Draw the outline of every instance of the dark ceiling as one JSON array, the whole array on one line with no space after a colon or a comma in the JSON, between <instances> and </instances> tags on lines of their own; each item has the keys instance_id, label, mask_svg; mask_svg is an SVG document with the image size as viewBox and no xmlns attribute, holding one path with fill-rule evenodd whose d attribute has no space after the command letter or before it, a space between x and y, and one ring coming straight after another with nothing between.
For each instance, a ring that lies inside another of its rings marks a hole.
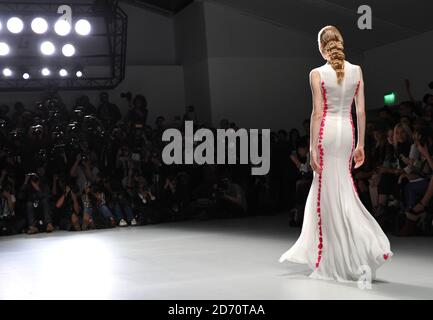
<instances>
[{"instance_id":1,"label":"dark ceiling","mask_svg":"<svg viewBox=\"0 0 433 320\"><path fill-rule=\"evenodd\" d=\"M276 24L284 28L298 31L308 36L316 36L318 30L325 25L332 24L343 30L348 46L355 50L362 51L370 49L407 38L413 37L433 29L433 20L430 16L433 11L433 0L370 0L366 3L365 0L229 0L206 0L212 3L219 4L239 11L244 14L253 16ZM174 15L190 4L194 0L119 0L121 1L152 9L166 15ZM357 26L357 20L360 16L357 12L358 6L367 4L372 8L373 18L373 30L359 30Z\"/></svg>"},{"instance_id":2,"label":"dark ceiling","mask_svg":"<svg viewBox=\"0 0 433 320\"><path fill-rule=\"evenodd\" d=\"M175 14L183 9L195 0L122 0L122 2L125 2L134 4L152 9L158 10L164 12L168 14Z\"/></svg>"}]
</instances>

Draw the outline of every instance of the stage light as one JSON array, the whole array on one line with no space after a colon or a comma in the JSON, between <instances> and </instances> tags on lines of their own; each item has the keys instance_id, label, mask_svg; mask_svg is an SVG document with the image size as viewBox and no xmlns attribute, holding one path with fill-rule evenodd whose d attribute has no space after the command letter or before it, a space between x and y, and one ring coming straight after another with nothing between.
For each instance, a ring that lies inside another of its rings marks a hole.
<instances>
[{"instance_id":1,"label":"stage light","mask_svg":"<svg viewBox=\"0 0 433 320\"><path fill-rule=\"evenodd\" d=\"M43 68L41 71L42 75L45 76L45 77L50 75L51 73L51 71L47 68Z\"/></svg>"},{"instance_id":2,"label":"stage light","mask_svg":"<svg viewBox=\"0 0 433 320\"><path fill-rule=\"evenodd\" d=\"M54 54L55 50L55 47L53 43L49 41L46 41L41 44L40 49L42 53L42 54L46 55L50 55Z\"/></svg>"},{"instance_id":3,"label":"stage light","mask_svg":"<svg viewBox=\"0 0 433 320\"><path fill-rule=\"evenodd\" d=\"M77 34L84 36L88 35L91 31L91 25L88 21L84 19L81 19L77 21L75 25L75 30Z\"/></svg>"},{"instance_id":4,"label":"stage light","mask_svg":"<svg viewBox=\"0 0 433 320\"><path fill-rule=\"evenodd\" d=\"M10 50L9 46L8 44L4 42L0 42L0 56L4 56L9 54Z\"/></svg>"},{"instance_id":5,"label":"stage light","mask_svg":"<svg viewBox=\"0 0 433 320\"><path fill-rule=\"evenodd\" d=\"M62 77L64 77L68 76L68 73L66 69L60 69L59 71L59 75Z\"/></svg>"},{"instance_id":6,"label":"stage light","mask_svg":"<svg viewBox=\"0 0 433 320\"><path fill-rule=\"evenodd\" d=\"M7 28L10 32L15 34L19 33L23 30L24 26L23 21L17 17L11 17L7 22Z\"/></svg>"},{"instance_id":7,"label":"stage light","mask_svg":"<svg viewBox=\"0 0 433 320\"><path fill-rule=\"evenodd\" d=\"M24 78L22 79L28 80L30 78L30 74L26 72L24 73L23 73L22 77Z\"/></svg>"},{"instance_id":8,"label":"stage light","mask_svg":"<svg viewBox=\"0 0 433 320\"><path fill-rule=\"evenodd\" d=\"M31 27L34 32L38 34L42 34L46 32L48 29L48 24L46 20L42 18L38 17L34 19L33 19L31 23Z\"/></svg>"},{"instance_id":9,"label":"stage light","mask_svg":"<svg viewBox=\"0 0 433 320\"><path fill-rule=\"evenodd\" d=\"M64 56L69 57L73 56L75 53L75 47L71 44L65 44L62 48L62 52Z\"/></svg>"},{"instance_id":10,"label":"stage light","mask_svg":"<svg viewBox=\"0 0 433 320\"><path fill-rule=\"evenodd\" d=\"M71 30L71 26L67 21L63 19L59 19L55 24L54 28L56 33L61 36L65 36L69 34Z\"/></svg>"},{"instance_id":11,"label":"stage light","mask_svg":"<svg viewBox=\"0 0 433 320\"><path fill-rule=\"evenodd\" d=\"M9 68L4 68L3 70L3 74L5 77L9 77L12 76L12 70Z\"/></svg>"},{"instance_id":12,"label":"stage light","mask_svg":"<svg viewBox=\"0 0 433 320\"><path fill-rule=\"evenodd\" d=\"M79 70L76 72L76 76L79 78L81 78L83 76L83 72Z\"/></svg>"}]
</instances>

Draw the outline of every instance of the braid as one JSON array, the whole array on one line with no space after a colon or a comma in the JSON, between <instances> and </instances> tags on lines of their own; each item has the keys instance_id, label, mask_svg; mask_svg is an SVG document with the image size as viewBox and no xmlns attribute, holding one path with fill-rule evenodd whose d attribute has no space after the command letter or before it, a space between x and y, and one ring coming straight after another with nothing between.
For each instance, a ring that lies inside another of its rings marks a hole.
<instances>
[{"instance_id":1,"label":"braid","mask_svg":"<svg viewBox=\"0 0 433 320\"><path fill-rule=\"evenodd\" d=\"M345 54L344 53L344 42L342 37L338 29L332 26L327 26L320 31L319 36L319 40L322 46L324 51L328 54L332 68L336 71L338 84L341 84L345 74L344 67Z\"/></svg>"}]
</instances>

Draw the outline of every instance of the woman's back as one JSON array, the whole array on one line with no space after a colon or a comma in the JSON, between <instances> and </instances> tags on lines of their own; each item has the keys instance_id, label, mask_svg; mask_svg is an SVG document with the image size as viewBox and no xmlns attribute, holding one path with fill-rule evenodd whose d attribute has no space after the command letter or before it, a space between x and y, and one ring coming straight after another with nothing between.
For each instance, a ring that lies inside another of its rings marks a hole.
<instances>
[{"instance_id":1,"label":"woman's back","mask_svg":"<svg viewBox=\"0 0 433 320\"><path fill-rule=\"evenodd\" d=\"M345 74L341 84L338 84L336 73L329 62L318 68L317 69L320 75L322 86L322 93L324 98L326 98L327 108L326 117L339 117L349 119L351 108L361 77L360 67L345 60L344 63L344 68Z\"/></svg>"}]
</instances>

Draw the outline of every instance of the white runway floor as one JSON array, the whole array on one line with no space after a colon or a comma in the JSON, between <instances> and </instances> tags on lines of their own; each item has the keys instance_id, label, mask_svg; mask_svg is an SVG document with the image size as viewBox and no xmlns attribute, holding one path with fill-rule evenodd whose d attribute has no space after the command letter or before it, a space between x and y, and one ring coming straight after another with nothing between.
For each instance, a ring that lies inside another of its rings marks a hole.
<instances>
[{"instance_id":1,"label":"white runway floor","mask_svg":"<svg viewBox=\"0 0 433 320\"><path fill-rule=\"evenodd\" d=\"M288 263L279 263L278 258L297 238L300 229L289 228L286 215L267 217L252 217L237 219L198 221L189 221L130 228L73 233L61 232L31 236L22 235L0 239L0 299L232 299L433 299L433 238L400 238L390 237L394 257L378 271L378 282L374 283L371 289L360 289L355 285L308 279L306 266Z\"/></svg>"}]
</instances>

